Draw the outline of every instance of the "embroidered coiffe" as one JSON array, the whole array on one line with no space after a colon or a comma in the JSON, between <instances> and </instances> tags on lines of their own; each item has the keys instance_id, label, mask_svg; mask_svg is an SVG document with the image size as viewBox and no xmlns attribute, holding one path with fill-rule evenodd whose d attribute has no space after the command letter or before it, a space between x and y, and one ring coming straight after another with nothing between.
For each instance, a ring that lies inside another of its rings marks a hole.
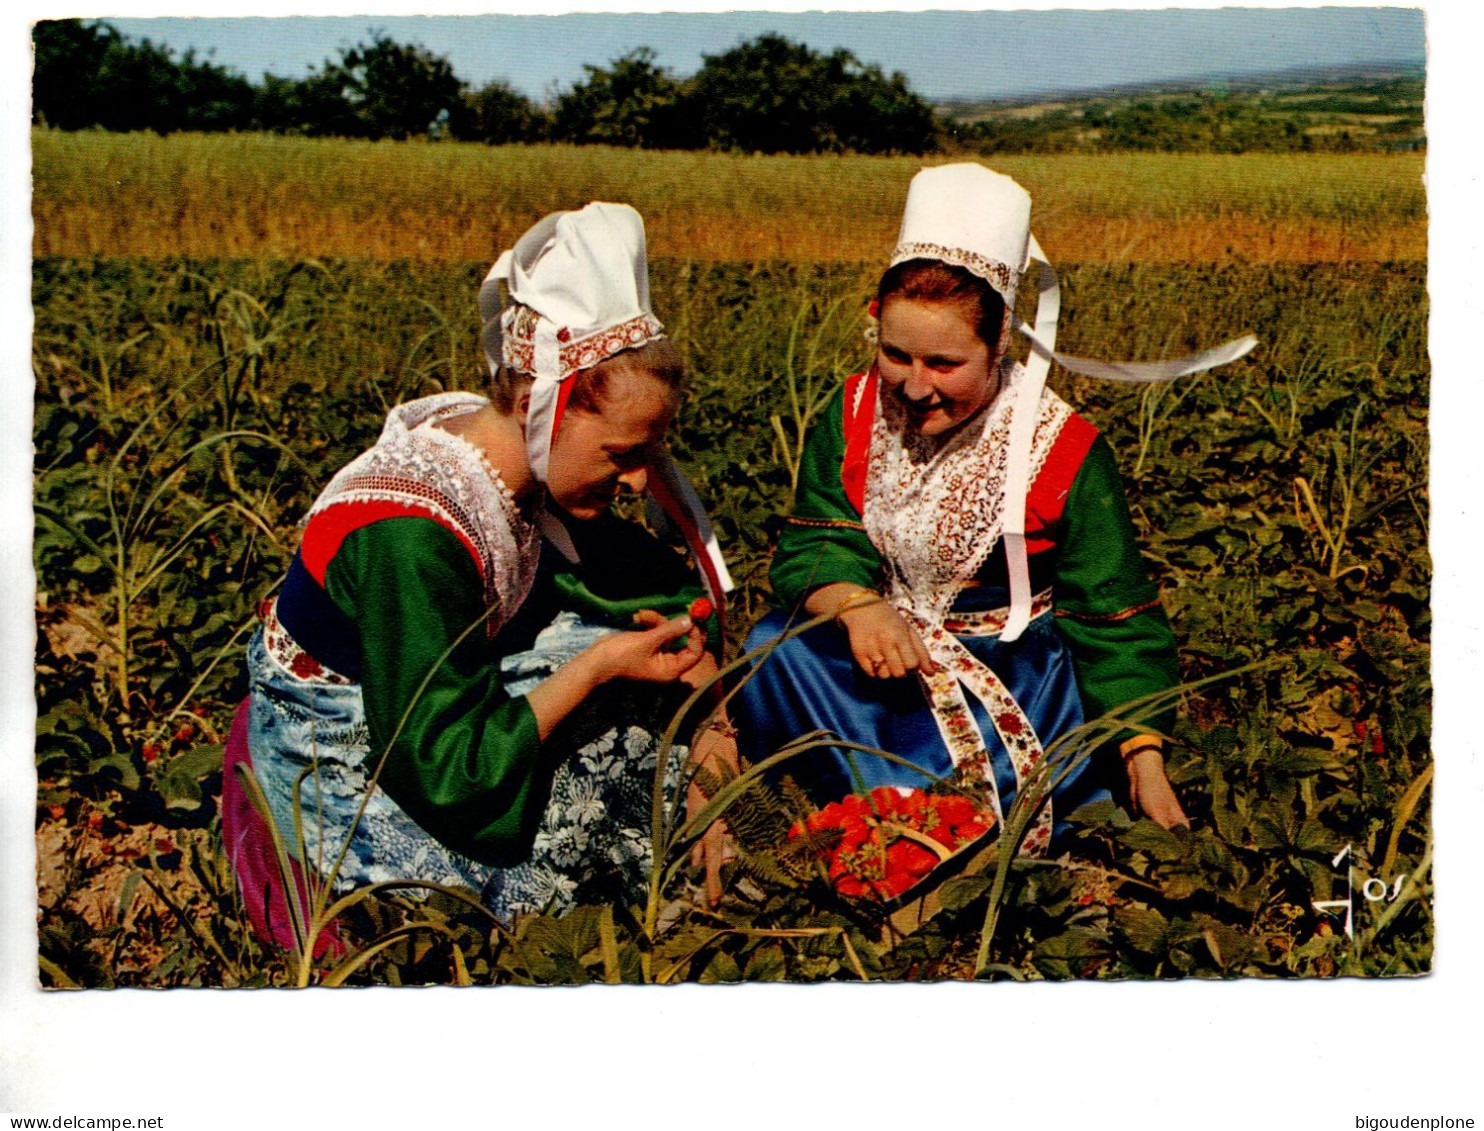
<instances>
[{"instance_id":1,"label":"embroidered coiffe","mask_svg":"<svg viewBox=\"0 0 1484 1131\"><path fill-rule=\"evenodd\" d=\"M568 378L621 352L663 337L663 328L650 309L644 227L638 213L628 205L594 202L577 211L553 213L535 225L495 262L480 289L479 306L484 325L484 347L492 375L502 364L533 377L526 435L529 464L538 480L546 481L552 440L559 423L559 399ZM502 309L501 285L509 292L510 304Z\"/></svg>"}]
</instances>

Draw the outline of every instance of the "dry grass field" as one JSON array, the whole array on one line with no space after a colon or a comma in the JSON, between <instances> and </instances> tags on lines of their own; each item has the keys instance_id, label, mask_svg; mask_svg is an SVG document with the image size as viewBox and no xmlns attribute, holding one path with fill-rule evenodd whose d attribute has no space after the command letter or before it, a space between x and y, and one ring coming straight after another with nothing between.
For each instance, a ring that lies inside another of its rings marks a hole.
<instances>
[{"instance_id":1,"label":"dry grass field","mask_svg":"<svg viewBox=\"0 0 1484 1131\"><path fill-rule=\"evenodd\" d=\"M491 259L541 214L594 199L626 200L645 214L653 256L701 261L874 261L892 243L905 184L920 161L916 158L743 156L706 153L661 153L588 147L356 142L228 135L116 135L42 131L33 134L37 256L338 257L462 261ZM993 164L1025 185L1040 204L1035 228L1044 247L1060 263L1179 263L1239 260L1263 263L1418 261L1426 256L1426 219L1422 155L1161 155L1002 157Z\"/></svg>"}]
</instances>

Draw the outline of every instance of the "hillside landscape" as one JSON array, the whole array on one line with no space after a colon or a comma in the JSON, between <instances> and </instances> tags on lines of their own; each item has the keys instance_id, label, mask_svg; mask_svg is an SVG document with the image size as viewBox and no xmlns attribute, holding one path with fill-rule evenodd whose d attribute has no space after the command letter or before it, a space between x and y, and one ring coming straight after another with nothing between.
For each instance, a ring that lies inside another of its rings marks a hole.
<instances>
[{"instance_id":1,"label":"hillside landscape","mask_svg":"<svg viewBox=\"0 0 1484 1131\"><path fill-rule=\"evenodd\" d=\"M1033 98L945 102L936 108L950 122L960 145L986 153L1119 151L1214 152L1406 152L1425 148L1423 111L1424 79L1421 66L1400 65L1308 70L1153 83L1131 88L1070 92Z\"/></svg>"}]
</instances>

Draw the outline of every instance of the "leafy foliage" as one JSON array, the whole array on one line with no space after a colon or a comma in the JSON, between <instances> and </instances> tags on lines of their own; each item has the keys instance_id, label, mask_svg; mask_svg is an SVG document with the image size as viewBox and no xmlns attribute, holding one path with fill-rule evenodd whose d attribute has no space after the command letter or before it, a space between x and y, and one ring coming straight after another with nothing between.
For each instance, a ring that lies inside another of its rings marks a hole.
<instances>
[{"instance_id":1,"label":"leafy foliage","mask_svg":"<svg viewBox=\"0 0 1484 1131\"><path fill-rule=\"evenodd\" d=\"M178 61L170 50L146 40L133 44L107 24L68 19L39 21L34 28L35 63L32 118L37 123L70 130L94 127L120 131L151 130L164 134L180 130L232 130L253 127L254 90L245 78L211 63L198 61L191 51Z\"/></svg>"},{"instance_id":2,"label":"leafy foliage","mask_svg":"<svg viewBox=\"0 0 1484 1131\"><path fill-rule=\"evenodd\" d=\"M447 60L421 47L397 43L385 34L376 34L370 44L360 44L342 51L340 59L326 62L300 84L297 95L306 133L344 137L385 138L436 137L447 131L450 118L460 112L465 85L455 74Z\"/></svg>"},{"instance_id":3,"label":"leafy foliage","mask_svg":"<svg viewBox=\"0 0 1484 1131\"><path fill-rule=\"evenodd\" d=\"M495 80L481 88L465 95L462 109L450 122L450 132L458 139L483 142L494 145L545 141L550 131L548 116L505 80Z\"/></svg>"},{"instance_id":4,"label":"leafy foliage","mask_svg":"<svg viewBox=\"0 0 1484 1131\"><path fill-rule=\"evenodd\" d=\"M585 65L587 78L558 96L552 116L552 137L577 143L652 148L693 148L692 139L697 135L683 100L683 85L655 64L656 55L651 48L640 47L613 61L607 68Z\"/></svg>"},{"instance_id":5,"label":"leafy foliage","mask_svg":"<svg viewBox=\"0 0 1484 1131\"><path fill-rule=\"evenodd\" d=\"M718 148L763 153L859 152L864 153L923 153L936 149L936 121L930 105L909 90L905 77L898 73L887 77L877 65L865 65L843 48L824 55L777 34L765 34L720 54L703 56L703 67L694 78L690 94L693 110L705 123L708 143Z\"/></svg>"}]
</instances>

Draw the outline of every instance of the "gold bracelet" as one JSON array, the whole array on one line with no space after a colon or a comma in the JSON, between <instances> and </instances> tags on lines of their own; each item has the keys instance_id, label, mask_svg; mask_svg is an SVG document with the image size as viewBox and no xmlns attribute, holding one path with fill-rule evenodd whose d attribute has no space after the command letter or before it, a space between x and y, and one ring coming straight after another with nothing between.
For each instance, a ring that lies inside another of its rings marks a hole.
<instances>
[{"instance_id":1,"label":"gold bracelet","mask_svg":"<svg viewBox=\"0 0 1484 1131\"><path fill-rule=\"evenodd\" d=\"M842 616L846 613L865 606L880 598L880 594L869 588L862 587L845 599L833 617L834 623L843 629Z\"/></svg>"},{"instance_id":2,"label":"gold bracelet","mask_svg":"<svg viewBox=\"0 0 1484 1131\"><path fill-rule=\"evenodd\" d=\"M1139 754L1152 750L1163 755L1164 748L1162 742L1151 738L1151 740L1135 746L1127 750L1120 750L1120 756L1125 765Z\"/></svg>"}]
</instances>

